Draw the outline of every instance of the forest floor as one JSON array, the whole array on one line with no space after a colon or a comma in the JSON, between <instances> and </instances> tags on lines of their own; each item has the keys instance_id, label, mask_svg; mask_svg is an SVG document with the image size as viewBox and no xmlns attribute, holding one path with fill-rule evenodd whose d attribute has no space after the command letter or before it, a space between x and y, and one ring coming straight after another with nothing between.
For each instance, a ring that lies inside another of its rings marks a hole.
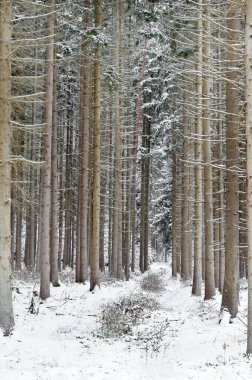
<instances>
[{"instance_id":1,"label":"forest floor","mask_svg":"<svg viewBox=\"0 0 252 380\"><path fill-rule=\"evenodd\" d=\"M130 281L117 282L104 278L100 288L93 293L89 292L88 285L75 284L72 271L65 271L61 277L61 286L53 289L51 298L42 303L37 295L39 282L25 273L15 274L13 288L15 320L15 328L12 335L8 337L0 336L0 380L66 380L70 379L81 380L137 380L228 379L252 379L252 360L246 356L246 283L242 283L240 311L238 317L231 324L227 314L223 315L220 322L220 294L210 301L204 301L200 298L192 297L190 284L186 286L178 279L171 278L170 267L167 263L152 264L152 271L161 275L165 282L165 288L157 293L143 291L140 285L143 277L138 273Z\"/></svg>"}]
</instances>

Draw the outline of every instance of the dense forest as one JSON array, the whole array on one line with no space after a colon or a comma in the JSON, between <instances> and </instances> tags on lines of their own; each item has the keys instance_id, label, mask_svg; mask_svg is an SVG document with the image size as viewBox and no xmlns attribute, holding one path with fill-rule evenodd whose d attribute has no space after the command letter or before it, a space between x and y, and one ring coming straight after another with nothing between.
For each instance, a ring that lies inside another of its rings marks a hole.
<instances>
[{"instance_id":1,"label":"dense forest","mask_svg":"<svg viewBox=\"0 0 252 380\"><path fill-rule=\"evenodd\" d=\"M231 324L239 314L240 285L247 290L247 354L252 354L252 2L248 0L108 0L1 0L0 5L0 325L5 336L15 335L15 310L13 306L13 279L33 275L39 283L38 296L42 303L49 299L54 288L61 287L61 275L71 270L75 284L87 284L91 293L100 288L105 277L118 284L149 272L152 263L161 262L172 270L171 276L178 279L195 296L206 301L221 297L220 314L228 312Z\"/></svg>"}]
</instances>

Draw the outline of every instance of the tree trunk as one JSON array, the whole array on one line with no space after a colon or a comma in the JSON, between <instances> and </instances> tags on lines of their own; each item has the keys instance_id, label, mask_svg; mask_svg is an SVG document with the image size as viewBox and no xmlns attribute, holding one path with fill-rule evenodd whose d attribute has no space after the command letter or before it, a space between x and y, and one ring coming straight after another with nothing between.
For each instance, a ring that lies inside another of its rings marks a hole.
<instances>
[{"instance_id":1,"label":"tree trunk","mask_svg":"<svg viewBox=\"0 0 252 380\"><path fill-rule=\"evenodd\" d=\"M202 268L202 236L203 230L202 219L203 215L202 204L203 198L202 175L202 46L202 32L203 28L202 17L202 0L199 0L198 5L198 11L197 18L198 16L197 29L198 34L197 41L197 65L196 63L197 79L196 84L197 108L195 132L196 139L195 144L195 160L196 164L195 169L195 227L194 250L194 270L192 294L197 296L201 296Z\"/></svg>"},{"instance_id":2,"label":"tree trunk","mask_svg":"<svg viewBox=\"0 0 252 380\"><path fill-rule=\"evenodd\" d=\"M113 257L112 274L120 279L123 275L122 268L122 210L122 145L121 126L120 103L120 92L119 85L115 95L115 165L115 180L114 191L114 214L113 237L113 250L112 259ZM116 71L119 77L121 70L120 62L121 44L121 15L120 4L119 0L116 0L116 36L115 59L116 60L115 65Z\"/></svg>"},{"instance_id":3,"label":"tree trunk","mask_svg":"<svg viewBox=\"0 0 252 380\"><path fill-rule=\"evenodd\" d=\"M14 320L12 304L11 279L11 228L10 223L11 201L11 191L10 184L11 180L10 159L10 123L11 111L10 107L11 85L11 70L10 66L11 48L11 15L12 1L2 1L0 4L0 58L0 92L1 96L0 109L0 194L0 213L1 217L0 228L0 325L5 335L9 335L14 325Z\"/></svg>"},{"instance_id":4,"label":"tree trunk","mask_svg":"<svg viewBox=\"0 0 252 380\"><path fill-rule=\"evenodd\" d=\"M177 162L176 141L176 131L173 131L173 143L172 164L172 275L173 277L177 277Z\"/></svg>"},{"instance_id":5,"label":"tree trunk","mask_svg":"<svg viewBox=\"0 0 252 380\"><path fill-rule=\"evenodd\" d=\"M237 5L230 3L227 18L227 36L228 40L227 59L227 65L226 104L226 110L227 114L226 125L226 212L225 258L225 272L222 303L222 308L227 308L233 318L238 313L239 296L239 177L238 173L239 157L239 102L238 89L234 88L238 80L239 73L237 69L237 57L236 46L239 36L239 23L237 9Z\"/></svg>"},{"instance_id":6,"label":"tree trunk","mask_svg":"<svg viewBox=\"0 0 252 380\"><path fill-rule=\"evenodd\" d=\"M112 121L112 99L110 99L109 110L109 169L108 189L109 199L109 209L108 214L109 212L108 229L108 258L109 272L112 272L112 235L113 213L113 162L113 142Z\"/></svg>"},{"instance_id":7,"label":"tree trunk","mask_svg":"<svg viewBox=\"0 0 252 380\"><path fill-rule=\"evenodd\" d=\"M90 98L89 94L90 88L90 72L89 49L89 44L88 40L85 36L83 40L82 50L83 58L82 56L81 78L80 117L80 134L79 138L81 139L80 144L80 162L79 160L80 168L80 181L79 198L80 198L78 215L79 219L79 229L78 231L79 235L78 239L79 249L79 263L76 262L76 282L85 282L88 278L88 227L89 215L88 211L89 193L89 135L90 123L89 119L90 105ZM90 24L90 18L88 13L91 5L89 0L84 0L84 6L87 11L83 18L83 23L86 29Z\"/></svg>"},{"instance_id":8,"label":"tree trunk","mask_svg":"<svg viewBox=\"0 0 252 380\"><path fill-rule=\"evenodd\" d=\"M184 138L183 143L183 151L182 174L182 206L181 213L182 211L181 220L182 225L181 248L181 276L182 280L186 281L190 279L190 266L189 262L190 258L189 251L190 253L190 236L189 213L189 188L190 184L189 177L189 166L188 162L189 154L189 119L187 106L188 100L188 95L186 92L185 97L185 104L183 112L183 134Z\"/></svg>"},{"instance_id":9,"label":"tree trunk","mask_svg":"<svg viewBox=\"0 0 252 380\"><path fill-rule=\"evenodd\" d=\"M100 227L100 63L101 49L98 41L95 50L94 73L94 124L93 137L94 135L93 144L93 157L94 161L92 195L92 222L91 241L90 264L90 291L92 291L95 287L100 285L99 270L99 249ZM98 30L101 26L101 0L95 0L95 26Z\"/></svg>"},{"instance_id":10,"label":"tree trunk","mask_svg":"<svg viewBox=\"0 0 252 380\"><path fill-rule=\"evenodd\" d=\"M221 113L222 107L223 85L222 80L219 80L218 87L218 97L219 101L218 106L218 117L217 134L219 142L218 144L217 159L217 163L220 167L216 174L219 179L218 184L218 215L219 237L219 291L222 293L224 281L225 265L225 255L224 248L225 232L225 228L224 189L224 175L223 170L221 167L223 163L223 143L222 145L223 137L223 119L222 112ZM220 75L222 76L221 63L221 58L222 50L219 48L218 55ZM221 33L219 30L219 39L221 39Z\"/></svg>"},{"instance_id":11,"label":"tree trunk","mask_svg":"<svg viewBox=\"0 0 252 380\"><path fill-rule=\"evenodd\" d=\"M52 113L53 117L52 124L52 138L51 177L51 227L50 231L51 235L50 244L50 280L53 286L59 286L58 277L58 177L57 142L57 77L56 54L56 50L55 48L54 55L55 60L54 64L53 87L53 106Z\"/></svg>"},{"instance_id":12,"label":"tree trunk","mask_svg":"<svg viewBox=\"0 0 252 380\"><path fill-rule=\"evenodd\" d=\"M245 35L246 79L246 97L245 99L247 104L246 121L247 152L247 179L248 183L247 198L247 209L248 217L247 221L248 235L248 306L247 329L247 354L252 354L252 68L251 64L252 60L252 2L249 0L247 0L246 7L246 16Z\"/></svg>"},{"instance_id":13,"label":"tree trunk","mask_svg":"<svg viewBox=\"0 0 252 380\"><path fill-rule=\"evenodd\" d=\"M41 220L40 255L40 297L43 299L47 299L50 295L50 216L51 194L51 150L52 128L52 122L53 114L52 116L53 100L53 71L54 49L54 18L55 20L54 11L55 7L54 0L50 0L48 3L50 7L47 19L47 35L46 60L46 94L45 117L46 126L45 126L43 147L44 159L45 162L42 171L41 206Z\"/></svg>"},{"instance_id":14,"label":"tree trunk","mask_svg":"<svg viewBox=\"0 0 252 380\"><path fill-rule=\"evenodd\" d=\"M72 168L73 142L73 130L70 119L71 119L70 114L70 103L69 94L67 94L66 104L67 108L66 125L67 130L66 133L67 136L66 141L66 154L65 177L65 193L64 197L65 203L64 207L65 219L64 218L65 224L64 244L63 259L63 268L70 266L71 262L71 233L72 223L71 225L72 217L72 175L73 177ZM69 90L70 94L70 88Z\"/></svg>"},{"instance_id":15,"label":"tree trunk","mask_svg":"<svg viewBox=\"0 0 252 380\"><path fill-rule=\"evenodd\" d=\"M149 242L149 187L150 165L150 149L151 127L151 121L150 110L146 110L143 114L142 144L141 163L141 199L140 232L140 269L142 273L148 270L149 262L148 244ZM144 103L151 103L151 96L146 89L143 92Z\"/></svg>"},{"instance_id":16,"label":"tree trunk","mask_svg":"<svg viewBox=\"0 0 252 380\"><path fill-rule=\"evenodd\" d=\"M203 26L204 30L203 43L203 89L203 133L204 137L203 146L204 174L204 213L205 235L205 299L211 299L215 294L214 267L213 226L213 201L212 186L213 182L211 160L211 137L210 114L210 82L209 78L210 66L210 10L210 1L207 0L204 6L204 19Z\"/></svg>"}]
</instances>

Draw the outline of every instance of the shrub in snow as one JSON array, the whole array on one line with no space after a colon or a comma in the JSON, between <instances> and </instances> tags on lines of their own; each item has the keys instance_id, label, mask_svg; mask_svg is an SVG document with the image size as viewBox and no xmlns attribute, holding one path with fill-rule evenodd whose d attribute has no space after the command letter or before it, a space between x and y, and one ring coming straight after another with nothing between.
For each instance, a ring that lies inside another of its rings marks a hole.
<instances>
[{"instance_id":1,"label":"shrub in snow","mask_svg":"<svg viewBox=\"0 0 252 380\"><path fill-rule=\"evenodd\" d=\"M141 283L141 288L146 291L151 292L160 292L164 290L164 283L162 277L160 273L148 272L147 275L145 275Z\"/></svg>"},{"instance_id":2,"label":"shrub in snow","mask_svg":"<svg viewBox=\"0 0 252 380\"><path fill-rule=\"evenodd\" d=\"M118 337L124 335L131 335L133 331L133 327L141 322L144 315L147 310L153 310L158 309L159 305L157 301L149 297L139 294L134 294L134 295L122 297L116 302L107 305L102 309L101 314L99 319L100 325L100 332L103 337Z\"/></svg>"}]
</instances>

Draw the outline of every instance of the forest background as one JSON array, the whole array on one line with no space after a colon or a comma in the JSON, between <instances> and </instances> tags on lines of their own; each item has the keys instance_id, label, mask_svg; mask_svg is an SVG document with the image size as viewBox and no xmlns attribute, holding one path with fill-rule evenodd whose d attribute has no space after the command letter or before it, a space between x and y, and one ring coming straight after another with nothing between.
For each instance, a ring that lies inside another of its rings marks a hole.
<instances>
[{"instance_id":1,"label":"forest background","mask_svg":"<svg viewBox=\"0 0 252 380\"><path fill-rule=\"evenodd\" d=\"M167 261L171 252L172 275L187 283L193 282L192 293L207 300L214 298L217 288L222 294L222 310L226 308L234 319L238 312L240 278L248 278L248 355L252 352L252 293L251 216L252 195L251 126L251 68L252 50L251 43L252 5L250 1L138 1L12 1L0 1L0 53L1 61L0 84L0 195L0 323L7 336L14 327L10 271L38 271L40 275L40 296L43 301L50 297L50 284L60 286L58 274L68 266L74 269L76 283L89 283L91 292L100 284L100 273L106 272L118 280L127 279L137 269L146 273L151 261L162 258Z\"/></svg>"}]
</instances>

